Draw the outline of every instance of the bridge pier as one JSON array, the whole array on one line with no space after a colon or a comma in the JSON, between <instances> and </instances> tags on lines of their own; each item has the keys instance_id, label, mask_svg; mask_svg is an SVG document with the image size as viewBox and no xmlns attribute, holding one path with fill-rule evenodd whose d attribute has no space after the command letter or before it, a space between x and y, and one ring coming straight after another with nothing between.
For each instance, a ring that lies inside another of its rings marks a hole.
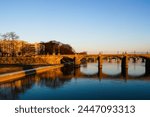
<instances>
[{"instance_id":1,"label":"bridge pier","mask_svg":"<svg viewBox=\"0 0 150 117\"><path fill-rule=\"evenodd\" d=\"M80 67L76 68L74 68L74 77L76 77L80 76Z\"/></svg>"},{"instance_id":2,"label":"bridge pier","mask_svg":"<svg viewBox=\"0 0 150 117\"><path fill-rule=\"evenodd\" d=\"M137 59L135 58L133 58L133 63L136 63L137 61Z\"/></svg>"},{"instance_id":3,"label":"bridge pier","mask_svg":"<svg viewBox=\"0 0 150 117\"><path fill-rule=\"evenodd\" d=\"M98 76L101 80L103 76L102 74L102 70L103 58L101 54L99 54L98 59Z\"/></svg>"},{"instance_id":4,"label":"bridge pier","mask_svg":"<svg viewBox=\"0 0 150 117\"><path fill-rule=\"evenodd\" d=\"M109 63L112 63L112 58L107 59L109 60Z\"/></svg>"},{"instance_id":5,"label":"bridge pier","mask_svg":"<svg viewBox=\"0 0 150 117\"><path fill-rule=\"evenodd\" d=\"M80 67L80 62L81 64L79 57L75 55L74 60L74 67Z\"/></svg>"},{"instance_id":6,"label":"bridge pier","mask_svg":"<svg viewBox=\"0 0 150 117\"><path fill-rule=\"evenodd\" d=\"M101 69L102 69L103 59L101 53L98 57L98 68Z\"/></svg>"},{"instance_id":7,"label":"bridge pier","mask_svg":"<svg viewBox=\"0 0 150 117\"><path fill-rule=\"evenodd\" d=\"M127 79L128 77L128 68L124 69L123 69L121 73L123 77Z\"/></svg>"},{"instance_id":8,"label":"bridge pier","mask_svg":"<svg viewBox=\"0 0 150 117\"><path fill-rule=\"evenodd\" d=\"M98 76L101 80L103 77L102 69L98 69Z\"/></svg>"},{"instance_id":9,"label":"bridge pier","mask_svg":"<svg viewBox=\"0 0 150 117\"><path fill-rule=\"evenodd\" d=\"M122 71L121 72L124 77L126 77L128 74L128 56L126 55L122 58L121 69Z\"/></svg>"},{"instance_id":10,"label":"bridge pier","mask_svg":"<svg viewBox=\"0 0 150 117\"><path fill-rule=\"evenodd\" d=\"M145 72L146 74L150 74L150 59L148 58L146 59L145 68Z\"/></svg>"},{"instance_id":11,"label":"bridge pier","mask_svg":"<svg viewBox=\"0 0 150 117\"><path fill-rule=\"evenodd\" d=\"M143 59L142 57L142 63L146 62L145 61L144 57Z\"/></svg>"}]
</instances>

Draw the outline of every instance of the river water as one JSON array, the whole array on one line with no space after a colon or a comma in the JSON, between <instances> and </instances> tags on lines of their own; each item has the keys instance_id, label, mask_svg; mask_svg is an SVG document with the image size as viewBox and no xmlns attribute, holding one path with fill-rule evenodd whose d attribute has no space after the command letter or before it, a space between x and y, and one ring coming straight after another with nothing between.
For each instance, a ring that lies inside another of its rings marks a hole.
<instances>
[{"instance_id":1,"label":"river water","mask_svg":"<svg viewBox=\"0 0 150 117\"><path fill-rule=\"evenodd\" d=\"M74 99L93 100L109 99L118 100L127 99L133 100L140 99L150 99L150 75L146 75L145 72L145 67L144 63L129 63L129 65L128 74L124 75L121 72L121 65L118 63L104 63L103 65L103 69L98 71L98 67L97 63L89 63L84 65L81 65L81 68L75 69L71 66L65 67L58 69L50 70L46 72L29 76L19 79L15 81L11 81L6 83L1 83L0 86L0 99L9 99L26 100L30 99L30 100L34 99L45 100L57 99L64 100L71 99L76 100Z\"/></svg>"}]
</instances>

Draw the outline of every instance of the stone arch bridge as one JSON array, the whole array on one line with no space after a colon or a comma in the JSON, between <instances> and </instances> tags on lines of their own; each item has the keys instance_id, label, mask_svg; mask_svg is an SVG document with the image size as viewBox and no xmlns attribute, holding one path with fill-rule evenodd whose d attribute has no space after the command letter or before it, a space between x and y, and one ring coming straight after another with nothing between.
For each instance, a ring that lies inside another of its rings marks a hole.
<instances>
[{"instance_id":1,"label":"stone arch bridge","mask_svg":"<svg viewBox=\"0 0 150 117\"><path fill-rule=\"evenodd\" d=\"M129 54L125 53L123 54L81 54L65 55L59 55L61 54L55 55L40 55L28 57L21 56L15 57L0 57L0 64L15 64L32 65L56 65L61 64L61 60L64 58L69 58L73 60L75 66L78 67L79 67L83 58L93 58L97 60L98 60L98 68L101 69L102 69L104 59L109 58L115 58L121 61L121 64L122 72L126 72L128 68L129 57L130 58L141 58L145 60L145 66L146 72L150 73L150 54Z\"/></svg>"}]
</instances>

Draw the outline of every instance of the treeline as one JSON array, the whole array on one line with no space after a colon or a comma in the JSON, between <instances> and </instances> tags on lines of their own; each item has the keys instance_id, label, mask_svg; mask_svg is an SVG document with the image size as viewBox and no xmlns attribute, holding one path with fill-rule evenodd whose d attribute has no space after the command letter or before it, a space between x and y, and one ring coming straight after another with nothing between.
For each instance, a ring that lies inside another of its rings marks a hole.
<instances>
[{"instance_id":1,"label":"treeline","mask_svg":"<svg viewBox=\"0 0 150 117\"><path fill-rule=\"evenodd\" d=\"M60 42L58 42L54 40L52 41L46 42L42 42L41 45L44 45L45 48L43 52L41 48L41 54L74 54L75 52L75 50L68 44L64 44Z\"/></svg>"},{"instance_id":2,"label":"treeline","mask_svg":"<svg viewBox=\"0 0 150 117\"><path fill-rule=\"evenodd\" d=\"M60 42L54 40L52 41L36 43L29 43L25 41L19 39L19 36L13 32L7 32L9 33L1 34L0 37L0 56L26 56L41 55L45 55L50 54L50 55L54 54L58 55L56 54L74 54L75 52L75 50L68 44L64 44Z\"/></svg>"}]
</instances>

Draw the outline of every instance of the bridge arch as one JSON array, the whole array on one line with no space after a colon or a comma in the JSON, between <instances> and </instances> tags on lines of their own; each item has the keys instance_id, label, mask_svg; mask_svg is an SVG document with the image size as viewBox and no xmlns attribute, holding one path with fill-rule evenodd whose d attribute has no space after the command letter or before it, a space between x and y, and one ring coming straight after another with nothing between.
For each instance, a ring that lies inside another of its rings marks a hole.
<instances>
[{"instance_id":1,"label":"bridge arch","mask_svg":"<svg viewBox=\"0 0 150 117\"><path fill-rule=\"evenodd\" d=\"M61 58L60 61L61 64L71 64L72 63L73 64L74 63L74 59L70 57L65 56Z\"/></svg>"},{"instance_id":2,"label":"bridge arch","mask_svg":"<svg viewBox=\"0 0 150 117\"><path fill-rule=\"evenodd\" d=\"M108 61L108 62L112 62L112 60L114 60L118 62L119 62L123 59L122 58L121 56L113 56L109 55L111 56L103 56L103 58L101 59Z\"/></svg>"},{"instance_id":3,"label":"bridge arch","mask_svg":"<svg viewBox=\"0 0 150 117\"><path fill-rule=\"evenodd\" d=\"M133 59L132 60L135 64L140 58L141 60L141 62L145 62L147 58L143 56L137 56L131 55L133 56L128 56L128 60L129 60Z\"/></svg>"}]
</instances>

